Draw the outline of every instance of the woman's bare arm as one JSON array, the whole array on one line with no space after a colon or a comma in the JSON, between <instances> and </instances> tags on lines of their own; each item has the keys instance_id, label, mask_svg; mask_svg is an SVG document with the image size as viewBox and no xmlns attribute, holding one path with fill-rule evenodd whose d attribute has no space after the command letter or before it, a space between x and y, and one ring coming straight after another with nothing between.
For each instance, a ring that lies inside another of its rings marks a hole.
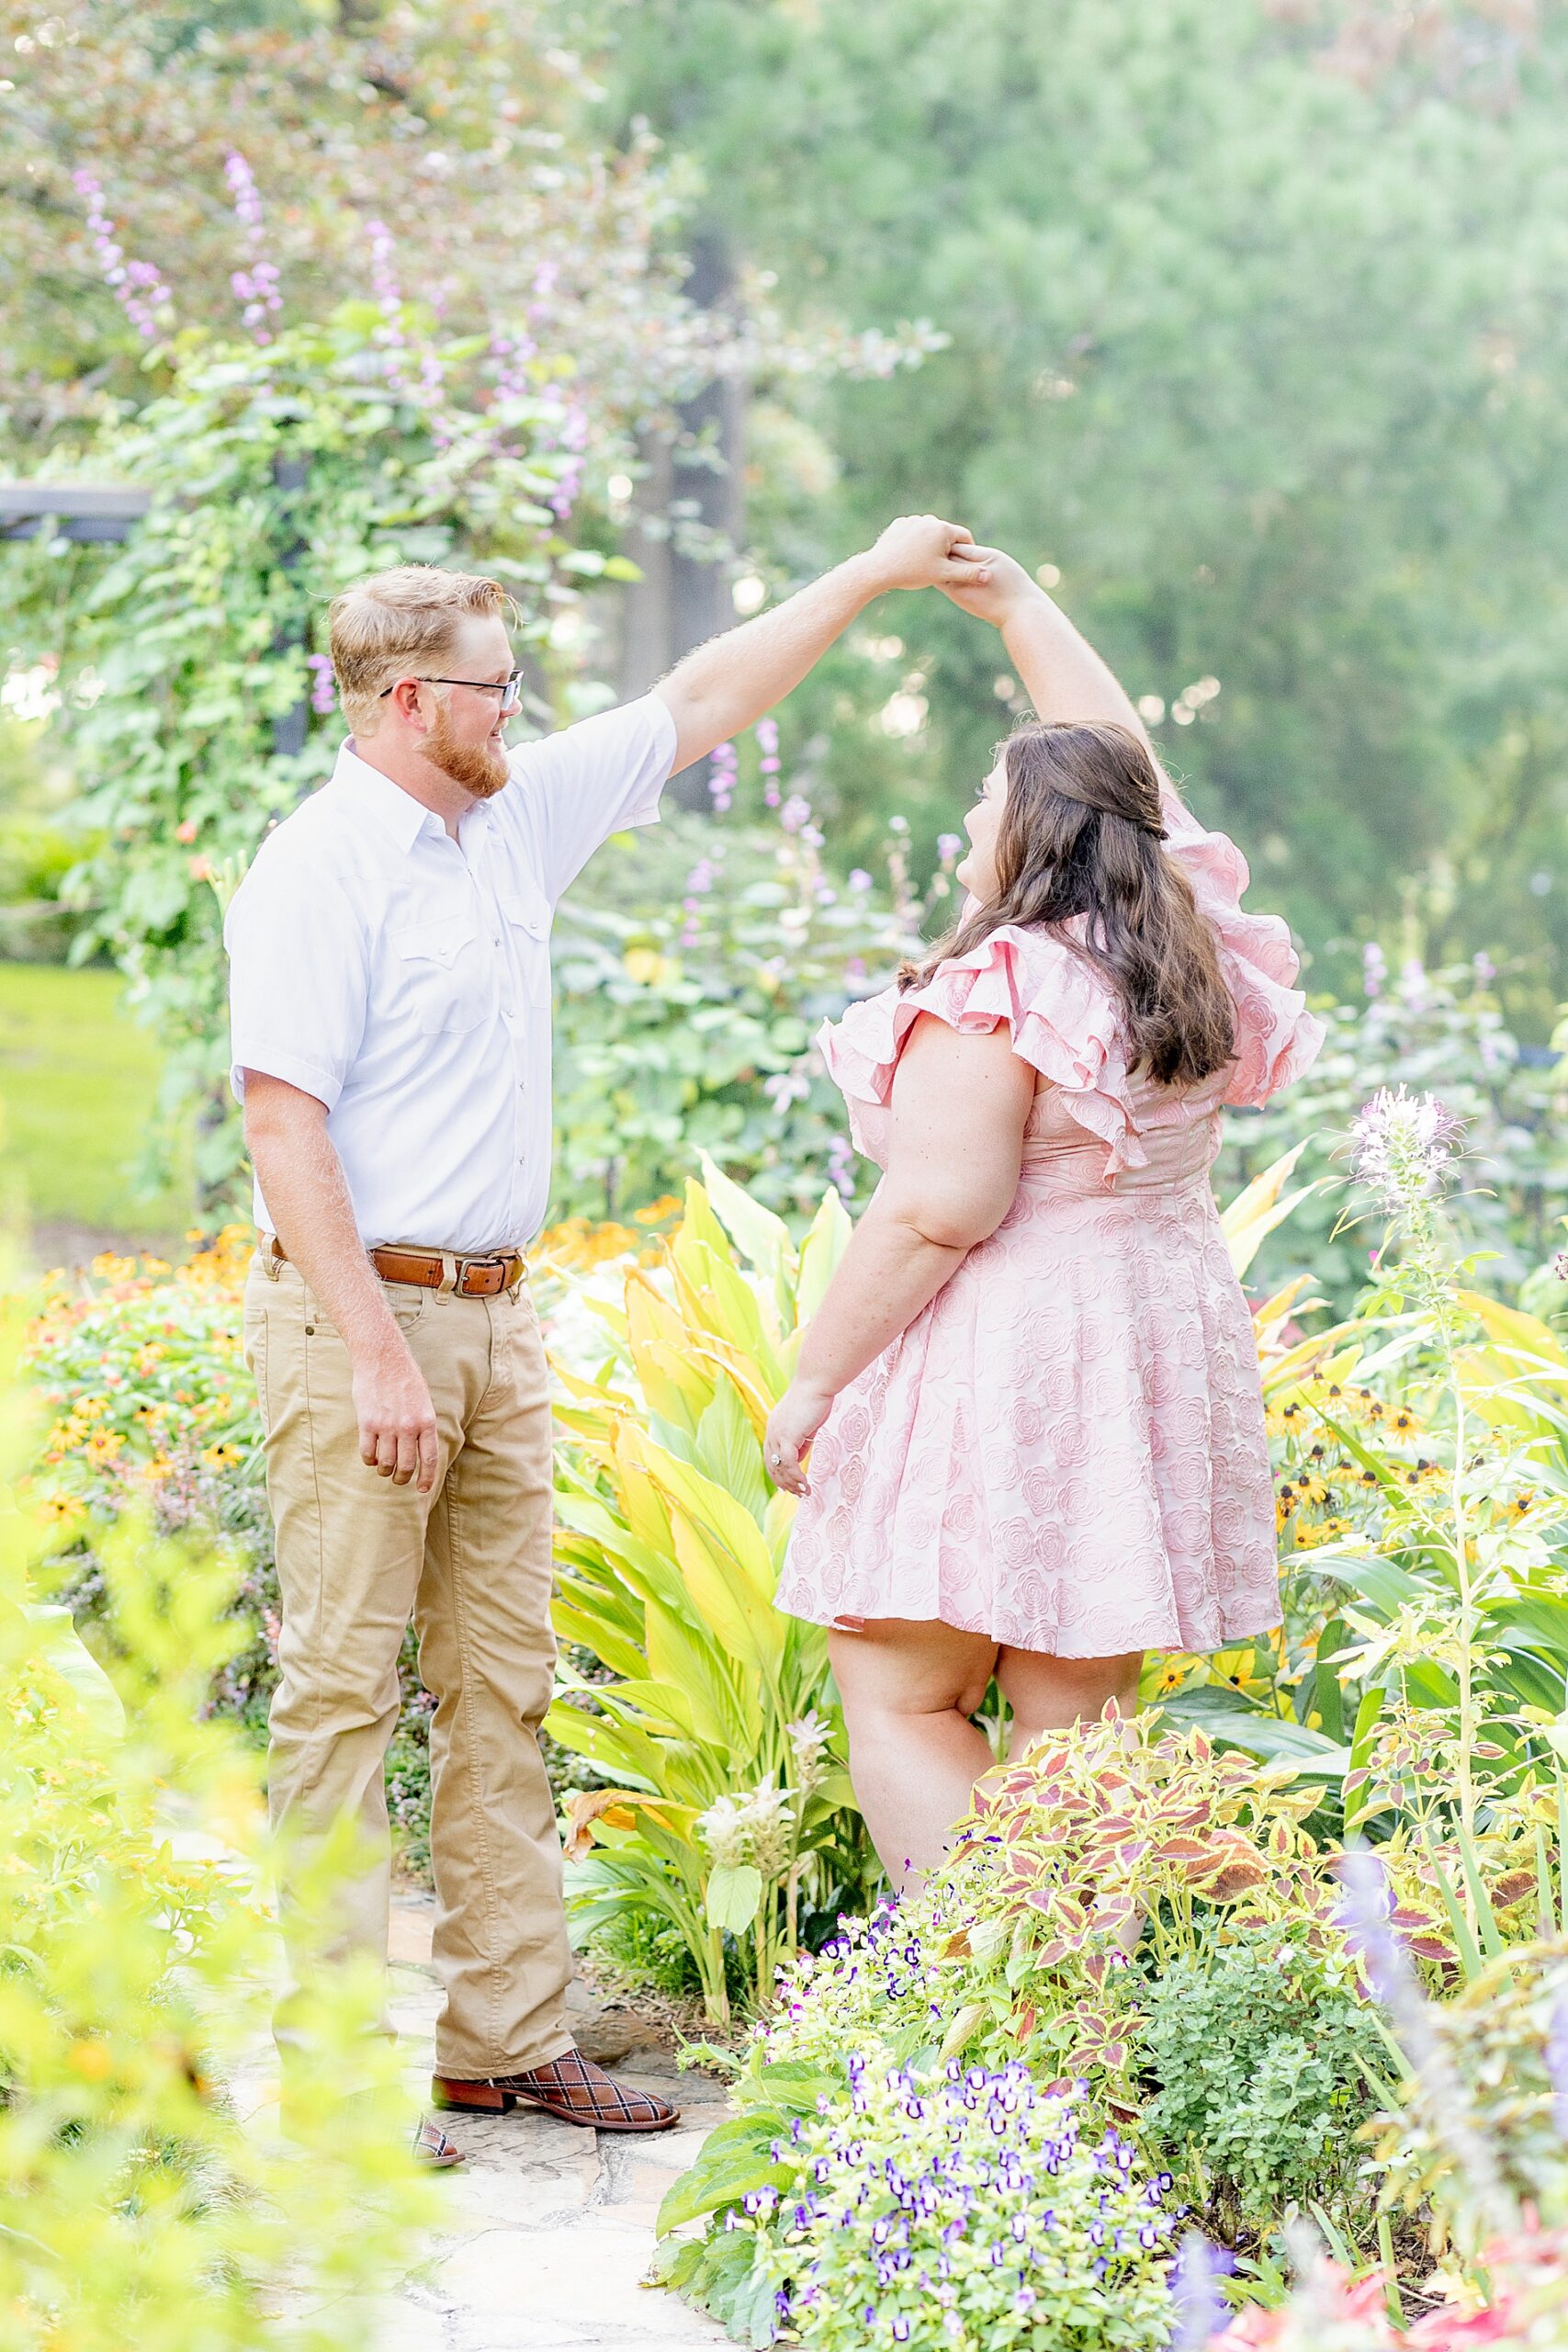
<instances>
[{"instance_id":1,"label":"woman's bare arm","mask_svg":"<svg viewBox=\"0 0 1568 2352\"><path fill-rule=\"evenodd\" d=\"M1059 607L1014 559L998 549L986 548L990 581L972 588L948 584L943 592L964 610L1000 629L1010 660L1039 718L1048 720L1112 720L1129 729L1154 752L1144 722L1115 674Z\"/></svg>"},{"instance_id":2,"label":"woman's bare arm","mask_svg":"<svg viewBox=\"0 0 1568 2352\"><path fill-rule=\"evenodd\" d=\"M1017 1193L1024 1132L1035 1090L1035 1072L1015 1054L1005 1024L981 1035L961 1035L932 1015L919 1016L895 1075L887 1173L858 1226L802 1345L795 1378L768 1423L768 1466L777 1484L798 1495L807 1489L799 1460L839 1391L856 1376L919 1315L976 1246L997 1229Z\"/></svg>"}]
</instances>

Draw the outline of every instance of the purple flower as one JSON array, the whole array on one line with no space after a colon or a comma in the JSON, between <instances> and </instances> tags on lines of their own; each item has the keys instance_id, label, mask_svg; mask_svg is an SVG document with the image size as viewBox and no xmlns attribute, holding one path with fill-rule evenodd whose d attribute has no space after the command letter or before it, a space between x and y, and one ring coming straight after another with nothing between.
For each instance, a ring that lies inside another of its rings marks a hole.
<instances>
[{"instance_id":1,"label":"purple flower","mask_svg":"<svg viewBox=\"0 0 1568 2352\"><path fill-rule=\"evenodd\" d=\"M265 345L271 340L265 320L282 311L278 266L265 254L263 206L247 160L236 150L230 150L225 161L225 179L231 193L236 218L244 235L250 256L248 266L231 274L231 286L242 307L243 322L253 329L257 343Z\"/></svg>"},{"instance_id":2,"label":"purple flower","mask_svg":"<svg viewBox=\"0 0 1568 2352\"><path fill-rule=\"evenodd\" d=\"M964 853L964 843L962 836L951 833L944 833L939 836L937 846L939 857L945 865L956 861Z\"/></svg>"},{"instance_id":3,"label":"purple flower","mask_svg":"<svg viewBox=\"0 0 1568 2352\"><path fill-rule=\"evenodd\" d=\"M1176 2325L1170 2340L1169 2352L1202 2352L1224 2324L1224 2306L1215 2283L1216 2273L1212 2246L1195 2229L1183 2235L1169 2279Z\"/></svg>"},{"instance_id":4,"label":"purple flower","mask_svg":"<svg viewBox=\"0 0 1568 2352\"><path fill-rule=\"evenodd\" d=\"M122 249L114 239L114 224L105 210L102 186L92 173L81 168L73 174L73 184L87 204L87 221L102 275L113 290L127 318L145 341L155 341L163 322L156 313L171 305L172 298L154 265L136 259L126 265Z\"/></svg>"},{"instance_id":5,"label":"purple flower","mask_svg":"<svg viewBox=\"0 0 1568 2352\"><path fill-rule=\"evenodd\" d=\"M307 664L311 673L310 696L311 709L320 715L329 715L335 707L336 695L335 679L330 656L321 654L307 655Z\"/></svg>"},{"instance_id":6,"label":"purple flower","mask_svg":"<svg viewBox=\"0 0 1568 2352\"><path fill-rule=\"evenodd\" d=\"M809 822L812 811L809 802L796 793L784 802L780 814L780 822L785 831L793 833L798 831Z\"/></svg>"},{"instance_id":7,"label":"purple flower","mask_svg":"<svg viewBox=\"0 0 1568 2352\"><path fill-rule=\"evenodd\" d=\"M1367 944L1363 953L1363 982L1364 991L1369 1000L1376 1000L1381 994L1387 972L1387 965L1380 945L1374 942Z\"/></svg>"},{"instance_id":8,"label":"purple flower","mask_svg":"<svg viewBox=\"0 0 1568 2352\"><path fill-rule=\"evenodd\" d=\"M1552 2087L1552 2114L1555 2127L1562 2139L1568 2143L1568 1987L1559 1992L1551 2009L1544 2049L1546 2066Z\"/></svg>"},{"instance_id":9,"label":"purple flower","mask_svg":"<svg viewBox=\"0 0 1568 2352\"><path fill-rule=\"evenodd\" d=\"M764 1081L763 1089L776 1115L784 1115L793 1102L807 1100L810 1091L809 1080L797 1070L776 1072Z\"/></svg>"},{"instance_id":10,"label":"purple flower","mask_svg":"<svg viewBox=\"0 0 1568 2352\"><path fill-rule=\"evenodd\" d=\"M852 1172L854 1151L849 1138L841 1135L836 1135L829 1138L828 1148L828 1178L845 1201L852 1197L854 1187Z\"/></svg>"}]
</instances>

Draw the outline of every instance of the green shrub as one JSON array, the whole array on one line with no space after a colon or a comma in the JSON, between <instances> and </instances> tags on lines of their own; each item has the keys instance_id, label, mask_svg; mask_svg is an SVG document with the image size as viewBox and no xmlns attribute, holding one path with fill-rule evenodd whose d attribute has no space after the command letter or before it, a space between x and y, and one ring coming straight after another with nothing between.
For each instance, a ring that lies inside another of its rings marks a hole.
<instances>
[{"instance_id":1,"label":"green shrub","mask_svg":"<svg viewBox=\"0 0 1568 2352\"><path fill-rule=\"evenodd\" d=\"M1315 2202L1366 2225L1371 2195L1360 2180L1366 2159L1355 2133L1377 2110L1362 2066L1387 2072L1390 2054L1376 2016L1358 1992L1353 1963L1337 1941L1313 1935L1304 1920L1235 1922L1193 1955L1179 1958L1148 1984L1139 2055L1158 2087L1141 2116L1140 2137L1162 2155L1209 2222L1227 2240L1276 2226L1286 2206Z\"/></svg>"},{"instance_id":2,"label":"green shrub","mask_svg":"<svg viewBox=\"0 0 1568 2352\"><path fill-rule=\"evenodd\" d=\"M558 1213L605 1216L681 1189L693 1160L705 1151L767 1207L807 1218L829 1180L848 1193L870 1172L850 1151L844 1103L810 1044L822 1020L888 978L951 892L949 858L922 901L910 897L903 835L886 835L884 880L860 871L847 883L825 872L806 801L792 793L775 820L760 805L751 819L671 814L663 825L610 843L561 909L556 922Z\"/></svg>"},{"instance_id":3,"label":"green shrub","mask_svg":"<svg viewBox=\"0 0 1568 2352\"><path fill-rule=\"evenodd\" d=\"M126 1518L97 1543L115 1658L113 1690L89 1666L63 1616L38 1608L31 1571L44 1537L0 1489L0 2331L9 2352L344 2352L367 2337L375 2290L417 2256L417 2230L434 2213L431 2194L404 2152L411 2125L392 2047L375 2030L380 1987L373 1971L314 1970L296 2019L302 2051L285 2139L266 2104L243 2120L225 2086L264 2039L276 1951L273 1928L253 1891L276 1866L256 1793L254 1762L203 1703L232 1638L230 1573L196 1544L153 1540L143 1519ZM353 1859L339 1840L297 1873L304 1943L318 1951L331 1923L330 1887ZM0 1398L0 1452L12 1455L18 1418Z\"/></svg>"}]
</instances>

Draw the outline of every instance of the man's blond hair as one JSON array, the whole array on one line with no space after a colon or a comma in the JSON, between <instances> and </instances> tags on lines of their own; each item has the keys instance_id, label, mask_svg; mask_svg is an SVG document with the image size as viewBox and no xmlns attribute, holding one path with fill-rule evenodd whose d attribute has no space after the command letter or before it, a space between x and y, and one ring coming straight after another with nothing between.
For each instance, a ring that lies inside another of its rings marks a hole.
<instances>
[{"instance_id":1,"label":"man's blond hair","mask_svg":"<svg viewBox=\"0 0 1568 2352\"><path fill-rule=\"evenodd\" d=\"M496 615L509 621L517 618L515 603L497 581L425 565L405 565L367 577L335 597L329 611L331 657L344 714L355 736L373 734L381 715L383 691L401 678L450 666L460 618L468 615Z\"/></svg>"}]
</instances>

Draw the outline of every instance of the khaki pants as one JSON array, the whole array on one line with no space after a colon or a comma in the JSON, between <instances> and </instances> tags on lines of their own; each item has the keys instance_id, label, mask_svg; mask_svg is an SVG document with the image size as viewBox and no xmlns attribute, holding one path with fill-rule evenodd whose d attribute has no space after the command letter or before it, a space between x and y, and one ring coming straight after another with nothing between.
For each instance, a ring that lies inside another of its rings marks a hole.
<instances>
[{"instance_id":1,"label":"khaki pants","mask_svg":"<svg viewBox=\"0 0 1568 2352\"><path fill-rule=\"evenodd\" d=\"M392 1485L361 1462L346 1348L294 1267L267 1271L257 1257L245 1291L245 1349L260 1397L282 1603L281 1678L270 1712L269 1801L274 1825L310 1836L347 1811L369 1838L374 1866L343 1890L344 1944L386 1958L389 1876L384 1756L398 1717L397 1657L412 1614L417 1626L422 1677L436 1701L431 1733L433 1867L437 1902L433 1953L446 1996L436 2032L436 2072L463 2080L534 2068L572 2046L562 2006L570 1967L561 1901L561 1857L552 1799L535 1735L551 1697L555 1645L547 1614L551 1579L551 1428L546 1362L530 1297L462 1298L409 1285L382 1286L432 1393L441 1453L434 1493Z\"/></svg>"}]
</instances>

